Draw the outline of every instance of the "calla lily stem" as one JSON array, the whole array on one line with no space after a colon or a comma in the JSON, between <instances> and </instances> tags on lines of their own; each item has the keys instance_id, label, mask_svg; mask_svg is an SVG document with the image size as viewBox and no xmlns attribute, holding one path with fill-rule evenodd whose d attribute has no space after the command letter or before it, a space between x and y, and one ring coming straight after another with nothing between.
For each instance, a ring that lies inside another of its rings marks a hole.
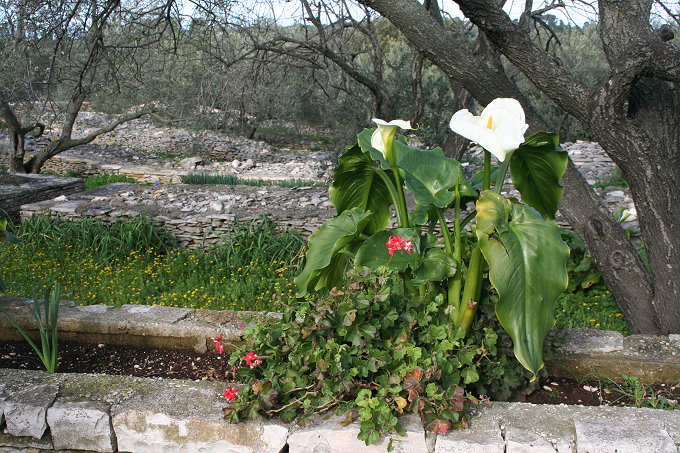
<instances>
[{"instance_id":1,"label":"calla lily stem","mask_svg":"<svg viewBox=\"0 0 680 453\"><path fill-rule=\"evenodd\" d=\"M376 171L379 177L382 179L386 186L396 210L398 223L401 228L408 227L402 225L408 225L407 217L407 213L405 208L402 210L400 206L400 198L396 189L394 183L384 171L379 168L375 168ZM403 198L403 189L400 194Z\"/></svg>"},{"instance_id":2,"label":"calla lily stem","mask_svg":"<svg viewBox=\"0 0 680 453\"><path fill-rule=\"evenodd\" d=\"M497 194L500 194L503 186L508 169L510 161L513 152L507 154L501 165L494 188L494 192Z\"/></svg>"}]
</instances>

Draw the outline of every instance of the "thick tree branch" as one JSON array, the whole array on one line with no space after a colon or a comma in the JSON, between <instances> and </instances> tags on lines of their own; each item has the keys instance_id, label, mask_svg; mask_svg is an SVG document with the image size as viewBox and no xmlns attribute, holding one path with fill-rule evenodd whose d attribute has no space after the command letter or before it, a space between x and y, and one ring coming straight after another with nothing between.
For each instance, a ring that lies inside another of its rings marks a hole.
<instances>
[{"instance_id":1,"label":"thick tree branch","mask_svg":"<svg viewBox=\"0 0 680 453\"><path fill-rule=\"evenodd\" d=\"M502 53L524 72L536 86L573 116L587 123L590 112L590 90L579 80L560 64L559 60L543 50L540 46L532 41L527 30L514 23L506 13L494 2L490 0L456 0L464 14L485 33L498 49Z\"/></svg>"}]
</instances>

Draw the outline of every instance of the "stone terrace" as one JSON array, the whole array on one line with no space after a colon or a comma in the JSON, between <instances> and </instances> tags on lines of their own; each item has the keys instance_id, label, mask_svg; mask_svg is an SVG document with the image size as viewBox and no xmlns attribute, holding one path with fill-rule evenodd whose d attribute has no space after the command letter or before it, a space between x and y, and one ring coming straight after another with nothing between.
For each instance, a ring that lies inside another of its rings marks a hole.
<instances>
[{"instance_id":1,"label":"stone terrace","mask_svg":"<svg viewBox=\"0 0 680 453\"><path fill-rule=\"evenodd\" d=\"M115 186L76 196L71 195L48 202L25 205L23 211L24 217L36 212L57 212L68 217L98 216L110 221L117 218L146 214L178 235L182 244L194 247L216 242L235 218L247 220L257 217L261 213L267 213L284 225L309 233L334 214L325 189L317 188L286 189L273 187L219 186L174 186L183 175L194 173L231 173L243 178L329 180L333 161L331 153L278 150L262 142L203 131L199 132L157 126L150 119L140 119L121 126L112 132L99 137L95 143L75 148L59 155L49 161L45 170L63 174L70 171L84 175L105 174L118 174L130 176L141 182L162 183L161 187L151 188L147 187ZM591 184L607 179L614 171L614 164L596 143L576 142L562 145ZM623 226L627 228L637 228L634 206L626 188L596 189L612 212L622 208L633 211ZM82 112L76 126L76 134L86 134L103 123L108 117L100 113ZM467 158L472 164L465 164L469 173L476 169L475 162L481 162L481 150L472 148ZM41 145L50 138L39 138L29 143L29 150Z\"/></svg>"}]
</instances>

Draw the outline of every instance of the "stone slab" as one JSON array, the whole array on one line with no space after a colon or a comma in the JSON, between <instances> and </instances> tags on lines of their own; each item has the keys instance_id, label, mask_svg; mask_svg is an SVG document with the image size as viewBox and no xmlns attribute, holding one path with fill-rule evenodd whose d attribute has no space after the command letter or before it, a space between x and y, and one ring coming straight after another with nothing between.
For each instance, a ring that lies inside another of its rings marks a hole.
<instances>
[{"instance_id":1,"label":"stone slab","mask_svg":"<svg viewBox=\"0 0 680 453\"><path fill-rule=\"evenodd\" d=\"M505 444L499 420L496 417L489 415L486 409L479 414L471 419L469 428L451 431L446 436L438 436L436 441L434 453L505 453Z\"/></svg>"},{"instance_id":2,"label":"stone slab","mask_svg":"<svg viewBox=\"0 0 680 453\"><path fill-rule=\"evenodd\" d=\"M638 420L621 417L609 417L607 418L584 418L575 420L577 443L577 449L579 453L638 453L642 452L667 453L677 453L678 450L673 440L659 422L652 420L642 424Z\"/></svg>"},{"instance_id":3,"label":"stone slab","mask_svg":"<svg viewBox=\"0 0 680 453\"><path fill-rule=\"evenodd\" d=\"M4 453L7 451L12 451L10 448L21 451L22 450L27 451L34 450L38 451L53 450L53 445L50 433L46 432L39 440L32 437L22 437L14 436L0 432L0 452Z\"/></svg>"},{"instance_id":4,"label":"stone slab","mask_svg":"<svg viewBox=\"0 0 680 453\"><path fill-rule=\"evenodd\" d=\"M60 386L53 384L47 384L28 388L29 389L14 393L3 402L3 408L6 424L5 432L14 436L29 436L40 440L48 427L46 420L46 415L48 408L53 404Z\"/></svg>"},{"instance_id":5,"label":"stone slab","mask_svg":"<svg viewBox=\"0 0 680 453\"><path fill-rule=\"evenodd\" d=\"M168 381L155 381L151 388L122 403L112 407L113 428L117 438L119 450L140 453L155 453L161 451L167 453L279 453L285 445L289 429L281 424L252 422L233 424L226 423L222 417L222 409L226 403L222 396L224 384L211 382L192 383L181 381Z\"/></svg>"},{"instance_id":6,"label":"stone slab","mask_svg":"<svg viewBox=\"0 0 680 453\"><path fill-rule=\"evenodd\" d=\"M385 436L378 444L367 446L364 442L357 439L359 427L356 423L342 426L343 416L333 416L326 419L317 419L311 425L293 432L288 438L289 453L384 453L391 440L395 452L407 453L414 452L428 452L425 437L425 433L419 418L412 414L400 417L400 423L406 432L406 436Z\"/></svg>"},{"instance_id":7,"label":"stone slab","mask_svg":"<svg viewBox=\"0 0 680 453\"><path fill-rule=\"evenodd\" d=\"M632 424L628 429L635 433L646 426L660 426L676 444L680 445L680 411L625 407L598 406L594 407L558 405L537 405L525 403L508 403L496 402L482 415L499 419L511 425L513 420L519 424L523 418L535 418L541 430L549 441L556 440L555 444L560 445L559 439L564 438L560 436L560 432L566 434L573 432L575 443L578 437L574 421L596 419L609 421L602 426L611 426L614 430L621 420L629 420ZM575 450L581 453L581 449L576 445Z\"/></svg>"},{"instance_id":8,"label":"stone slab","mask_svg":"<svg viewBox=\"0 0 680 453\"><path fill-rule=\"evenodd\" d=\"M109 411L110 407L107 403L95 401L69 401L65 399L59 399L47 411L47 420L52 436L53 444L55 449L74 449L89 450L97 452L112 452L117 451L116 439L113 432Z\"/></svg>"},{"instance_id":9,"label":"stone slab","mask_svg":"<svg viewBox=\"0 0 680 453\"><path fill-rule=\"evenodd\" d=\"M554 349L561 352L572 353L608 353L624 350L624 338L622 334L618 332L601 330L588 328L575 328L573 329L564 329L555 333L551 340Z\"/></svg>"}]
</instances>

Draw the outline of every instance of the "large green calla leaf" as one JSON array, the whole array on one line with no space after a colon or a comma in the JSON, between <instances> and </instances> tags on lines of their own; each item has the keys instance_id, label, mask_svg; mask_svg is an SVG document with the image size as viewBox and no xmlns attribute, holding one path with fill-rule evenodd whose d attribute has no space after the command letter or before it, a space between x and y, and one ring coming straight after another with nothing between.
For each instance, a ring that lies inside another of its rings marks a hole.
<instances>
[{"instance_id":1,"label":"large green calla leaf","mask_svg":"<svg viewBox=\"0 0 680 453\"><path fill-rule=\"evenodd\" d=\"M394 144L397 164L405 173L405 181L408 188L413 194L416 204L424 207L435 206L441 208L446 208L453 202L455 197L453 189L458 186L461 197L476 195L474 191L465 178L461 164L455 160L444 156L443 151L438 147L431 150L424 150L409 146L396 140Z\"/></svg>"},{"instance_id":2,"label":"large green calla leaf","mask_svg":"<svg viewBox=\"0 0 680 453\"><path fill-rule=\"evenodd\" d=\"M365 241L358 250L355 256L355 267L359 268L363 267L376 268L385 264L392 269L402 272L408 268L415 269L419 266L420 260L420 233L419 229L413 228L399 228L391 230L384 230L376 233ZM386 246L390 236L401 236L402 239L412 241L413 246L413 250L409 253L403 250L394 251L394 255L390 255Z\"/></svg>"},{"instance_id":3,"label":"large green calla leaf","mask_svg":"<svg viewBox=\"0 0 680 453\"><path fill-rule=\"evenodd\" d=\"M430 282L437 282L453 276L456 271L456 263L452 256L447 253L444 249L438 247L430 249L426 252L421 265L417 270L415 276L412 280L412 284L421 285Z\"/></svg>"},{"instance_id":4,"label":"large green calla leaf","mask_svg":"<svg viewBox=\"0 0 680 453\"><path fill-rule=\"evenodd\" d=\"M314 233L308 238L308 248L305 266L302 272L296 277L294 281L299 291L298 295L303 296L308 292L317 290L323 287L331 288L341 283L345 266L347 262L347 256L341 253L345 249L360 235L366 225L372 219L372 213L355 208L343 212L338 216L326 222Z\"/></svg>"},{"instance_id":5,"label":"large green calla leaf","mask_svg":"<svg viewBox=\"0 0 680 453\"><path fill-rule=\"evenodd\" d=\"M496 307L496 314L501 324L511 337L514 344L514 354L523 366L534 373L543 367L542 353L545 336L554 323L553 314L555 301L567 286L566 262L569 255L569 248L561 239L556 223L542 218L536 211L524 205L514 203L490 191L483 191L477 203L476 232L481 250L489 266L489 279L500 295Z\"/></svg>"},{"instance_id":6,"label":"large green calla leaf","mask_svg":"<svg viewBox=\"0 0 680 453\"><path fill-rule=\"evenodd\" d=\"M389 208L392 202L390 194L384 182L378 175L374 166L374 162L368 153L363 152L360 146L356 145L348 149L339 159L338 166L334 172L334 181L329 190L330 198L339 215L350 208L359 208L363 210L372 212L373 216L366 226L364 233L370 235L378 231L384 230L387 226L391 217Z\"/></svg>"},{"instance_id":7,"label":"large green calla leaf","mask_svg":"<svg viewBox=\"0 0 680 453\"><path fill-rule=\"evenodd\" d=\"M382 152L374 148L371 144L371 138L374 131L370 129L364 129L361 133L357 135L357 139L360 147L364 152L369 154L374 161L378 161L382 169L386 170L392 168L386 160Z\"/></svg>"},{"instance_id":8,"label":"large green calla leaf","mask_svg":"<svg viewBox=\"0 0 680 453\"><path fill-rule=\"evenodd\" d=\"M520 192L523 202L534 208L547 218L554 219L563 190L559 182L566 170L568 158L568 153L559 147L559 135L552 133L540 132L529 136L518 149L512 153L510 163L510 174L515 187Z\"/></svg>"}]
</instances>

